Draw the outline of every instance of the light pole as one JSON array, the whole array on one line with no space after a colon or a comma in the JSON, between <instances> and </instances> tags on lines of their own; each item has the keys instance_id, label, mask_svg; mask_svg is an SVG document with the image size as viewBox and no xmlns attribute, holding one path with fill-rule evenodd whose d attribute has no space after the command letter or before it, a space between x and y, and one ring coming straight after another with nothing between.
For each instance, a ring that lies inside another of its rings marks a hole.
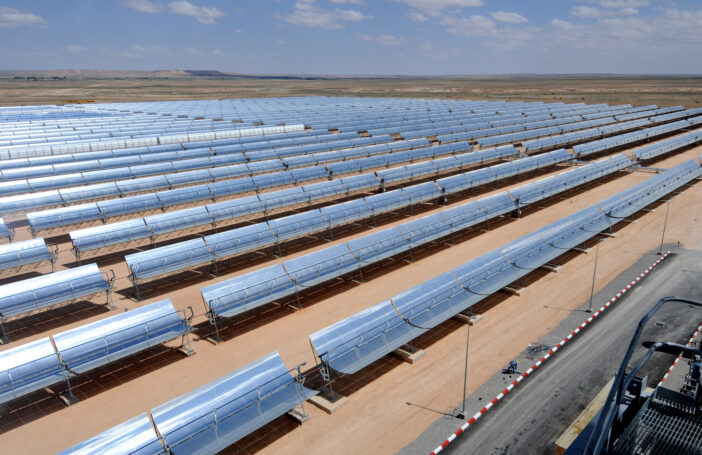
<instances>
[{"instance_id":1,"label":"light pole","mask_svg":"<svg viewBox=\"0 0 702 455\"><path fill-rule=\"evenodd\" d=\"M467 417L465 407L467 388L467 374L469 355L469 347L470 331L470 327L481 320L482 316L471 315L467 317L467 321L466 326L467 326L466 347L465 356L464 375L463 394L460 411L457 412L456 417L460 419L464 419Z\"/></svg>"},{"instance_id":2,"label":"light pole","mask_svg":"<svg viewBox=\"0 0 702 455\"><path fill-rule=\"evenodd\" d=\"M596 249L595 261L594 265L592 281L591 290L591 295L589 301L589 306L586 312L591 313L592 311L591 309L593 300L596 275L597 264L598 258L599 246L602 241L604 241L604 239L599 239L597 240Z\"/></svg>"},{"instance_id":3,"label":"light pole","mask_svg":"<svg viewBox=\"0 0 702 455\"><path fill-rule=\"evenodd\" d=\"M667 199L667 206L665 219L663 229L660 246L657 255L662 255L663 253L662 249L664 240L665 232L666 230L669 211L671 199Z\"/></svg>"}]
</instances>

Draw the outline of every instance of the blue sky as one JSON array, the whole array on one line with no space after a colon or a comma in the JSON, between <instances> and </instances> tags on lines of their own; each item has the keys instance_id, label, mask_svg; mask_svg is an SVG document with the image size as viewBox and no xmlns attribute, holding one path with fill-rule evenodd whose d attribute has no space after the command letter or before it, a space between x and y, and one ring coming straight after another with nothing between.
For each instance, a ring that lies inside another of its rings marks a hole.
<instances>
[{"instance_id":1,"label":"blue sky","mask_svg":"<svg viewBox=\"0 0 702 455\"><path fill-rule=\"evenodd\" d=\"M0 70L33 69L206 69L247 73L306 74L388 74L429 75L516 73L702 73L702 1L696 0L262 0L0 0Z\"/></svg>"}]
</instances>

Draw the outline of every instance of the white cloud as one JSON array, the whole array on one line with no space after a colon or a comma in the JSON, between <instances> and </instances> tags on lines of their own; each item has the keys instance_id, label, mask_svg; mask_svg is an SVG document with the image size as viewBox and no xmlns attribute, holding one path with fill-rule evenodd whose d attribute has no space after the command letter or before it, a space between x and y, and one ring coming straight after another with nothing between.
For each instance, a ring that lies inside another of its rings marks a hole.
<instances>
[{"instance_id":1,"label":"white cloud","mask_svg":"<svg viewBox=\"0 0 702 455\"><path fill-rule=\"evenodd\" d=\"M445 16L442 20L442 25L446 26L448 32L456 35L473 36L484 36L494 34L496 33L496 25L494 21L482 15L473 15L468 18L449 16Z\"/></svg>"},{"instance_id":2,"label":"white cloud","mask_svg":"<svg viewBox=\"0 0 702 455\"><path fill-rule=\"evenodd\" d=\"M131 50L138 55L143 56L146 54L151 54L172 55L172 50L156 45L144 46L136 44L131 45Z\"/></svg>"},{"instance_id":3,"label":"white cloud","mask_svg":"<svg viewBox=\"0 0 702 455\"><path fill-rule=\"evenodd\" d=\"M598 3L604 8L637 8L641 7L648 6L650 2L649 0L602 0Z\"/></svg>"},{"instance_id":4,"label":"white cloud","mask_svg":"<svg viewBox=\"0 0 702 455\"><path fill-rule=\"evenodd\" d=\"M495 51L503 52L516 49L537 38L537 33L543 30L539 27L527 27L512 23L502 26L498 25L498 23L483 15L473 15L469 17L459 17L445 15L440 23L446 27L446 31L452 34L460 36L478 37L483 45Z\"/></svg>"},{"instance_id":5,"label":"white cloud","mask_svg":"<svg viewBox=\"0 0 702 455\"><path fill-rule=\"evenodd\" d=\"M184 55L194 57L201 57L205 55L205 53L200 50L196 48L190 47L185 47L187 48L183 48L181 54Z\"/></svg>"},{"instance_id":6,"label":"white cloud","mask_svg":"<svg viewBox=\"0 0 702 455\"><path fill-rule=\"evenodd\" d=\"M330 0L331 3L338 4L351 4L360 5L364 5L367 3L363 0Z\"/></svg>"},{"instance_id":7,"label":"white cloud","mask_svg":"<svg viewBox=\"0 0 702 455\"><path fill-rule=\"evenodd\" d=\"M404 3L431 16L435 17L440 16L443 9L450 8L457 8L483 6L485 0L393 0L396 2Z\"/></svg>"},{"instance_id":8,"label":"white cloud","mask_svg":"<svg viewBox=\"0 0 702 455\"><path fill-rule=\"evenodd\" d=\"M218 56L222 56L226 54L222 51L223 50L218 49L213 49L212 52L213 55Z\"/></svg>"},{"instance_id":9,"label":"white cloud","mask_svg":"<svg viewBox=\"0 0 702 455\"><path fill-rule=\"evenodd\" d=\"M23 12L14 8L8 7L0 6L0 28L12 28L22 26L42 26L46 25L46 21L41 17L29 12Z\"/></svg>"},{"instance_id":10,"label":"white cloud","mask_svg":"<svg viewBox=\"0 0 702 455\"><path fill-rule=\"evenodd\" d=\"M498 12L492 12L491 16L495 21L505 23L517 24L529 22L527 18L515 12L496 11Z\"/></svg>"},{"instance_id":11,"label":"white cloud","mask_svg":"<svg viewBox=\"0 0 702 455\"><path fill-rule=\"evenodd\" d=\"M86 51L87 49L85 46L73 44L74 45L68 45L66 48L69 52L74 53L81 53Z\"/></svg>"},{"instance_id":12,"label":"white cloud","mask_svg":"<svg viewBox=\"0 0 702 455\"><path fill-rule=\"evenodd\" d=\"M385 34L377 36L373 36L365 34L359 34L355 35L360 39L382 45L401 45L406 43L408 41L403 37L396 37L392 35Z\"/></svg>"},{"instance_id":13,"label":"white cloud","mask_svg":"<svg viewBox=\"0 0 702 455\"><path fill-rule=\"evenodd\" d=\"M538 34L542 32L544 28L538 27L516 27L510 25L503 29L499 30L497 34L487 37L482 43L496 52L503 52L512 51L520 48L528 42L531 42L537 39Z\"/></svg>"},{"instance_id":14,"label":"white cloud","mask_svg":"<svg viewBox=\"0 0 702 455\"><path fill-rule=\"evenodd\" d=\"M422 23L427 21L430 19L426 16L416 11L408 11L407 16L412 22L417 23Z\"/></svg>"},{"instance_id":15,"label":"white cloud","mask_svg":"<svg viewBox=\"0 0 702 455\"><path fill-rule=\"evenodd\" d=\"M217 7L198 6L184 0L180 0L178 1L174 1L168 4L169 7L172 13L186 16L195 17L199 23L206 24L215 24L217 18L227 15Z\"/></svg>"},{"instance_id":16,"label":"white cloud","mask_svg":"<svg viewBox=\"0 0 702 455\"><path fill-rule=\"evenodd\" d=\"M162 11L163 7L161 4L152 2L148 0L124 0L117 3L120 5L140 12L149 13L158 13Z\"/></svg>"},{"instance_id":17,"label":"white cloud","mask_svg":"<svg viewBox=\"0 0 702 455\"><path fill-rule=\"evenodd\" d=\"M373 16L366 15L361 12L350 9L345 10L339 9L330 10L318 6L314 4L314 0L300 0L295 3L293 13L280 17L284 20L292 24L308 27L336 30L345 28L347 22L356 22L371 19Z\"/></svg>"},{"instance_id":18,"label":"white cloud","mask_svg":"<svg viewBox=\"0 0 702 455\"><path fill-rule=\"evenodd\" d=\"M544 41L547 46L567 46L570 50L589 49L605 52L616 52L624 58L634 52L649 53L661 52L665 54L687 52L691 49L699 50L702 45L702 10L665 9L662 13L641 17L602 17L593 22L575 24L555 18L550 24L555 35Z\"/></svg>"},{"instance_id":19,"label":"white cloud","mask_svg":"<svg viewBox=\"0 0 702 455\"><path fill-rule=\"evenodd\" d=\"M601 9L596 7L584 6L576 6L571 9L571 15L575 17L594 19L601 19L609 17L622 16L631 16L636 15L640 12L637 9L629 7L615 10L607 9Z\"/></svg>"}]
</instances>

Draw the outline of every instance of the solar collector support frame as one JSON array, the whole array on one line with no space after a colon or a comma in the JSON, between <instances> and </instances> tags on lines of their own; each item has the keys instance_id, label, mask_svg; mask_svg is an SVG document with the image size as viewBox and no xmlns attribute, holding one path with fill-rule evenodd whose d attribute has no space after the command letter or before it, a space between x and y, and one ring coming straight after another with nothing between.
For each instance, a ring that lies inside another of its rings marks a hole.
<instances>
[{"instance_id":1,"label":"solar collector support frame","mask_svg":"<svg viewBox=\"0 0 702 455\"><path fill-rule=\"evenodd\" d=\"M14 240L15 231L14 227L11 225L8 226L3 220L4 219L0 218L0 239L6 239L9 244Z\"/></svg>"}]
</instances>

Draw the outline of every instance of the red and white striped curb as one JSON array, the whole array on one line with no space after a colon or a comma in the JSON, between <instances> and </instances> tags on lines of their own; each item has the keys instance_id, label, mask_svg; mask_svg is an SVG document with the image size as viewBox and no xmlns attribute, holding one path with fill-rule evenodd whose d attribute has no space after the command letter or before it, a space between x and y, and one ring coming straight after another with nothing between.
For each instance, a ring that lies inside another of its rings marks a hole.
<instances>
[{"instance_id":1,"label":"red and white striped curb","mask_svg":"<svg viewBox=\"0 0 702 455\"><path fill-rule=\"evenodd\" d=\"M668 251L642 273L638 276L581 324L559 343L555 346L531 367L523 373L485 406L481 410L468 420L439 446L429 455L436 455L446 448L449 444L470 427L484 414L528 376L530 375L540 366L597 317L625 294L643 278L672 253Z\"/></svg>"},{"instance_id":2,"label":"red and white striped curb","mask_svg":"<svg viewBox=\"0 0 702 455\"><path fill-rule=\"evenodd\" d=\"M664 383L671 373L674 368L682 358L682 352L674 361L661 380L658 384L658 388ZM697 329L691 337L687 343L687 346L691 346L693 342L697 336L702 330L702 323Z\"/></svg>"}]
</instances>

